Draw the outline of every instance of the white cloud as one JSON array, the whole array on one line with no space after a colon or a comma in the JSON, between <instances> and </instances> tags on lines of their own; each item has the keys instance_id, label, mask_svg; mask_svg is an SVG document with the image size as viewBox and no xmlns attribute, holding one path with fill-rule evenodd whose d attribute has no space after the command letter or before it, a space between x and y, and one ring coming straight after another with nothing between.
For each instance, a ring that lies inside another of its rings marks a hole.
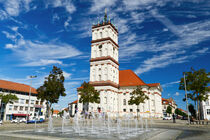
<instances>
[{"instance_id":1,"label":"white cloud","mask_svg":"<svg viewBox=\"0 0 210 140\"><path fill-rule=\"evenodd\" d=\"M179 92L176 92L175 95L178 96L180 95Z\"/></svg>"},{"instance_id":2,"label":"white cloud","mask_svg":"<svg viewBox=\"0 0 210 140\"><path fill-rule=\"evenodd\" d=\"M157 6L162 6L169 0L123 0L123 2L127 10L131 10L146 9L151 9L154 5Z\"/></svg>"},{"instance_id":3,"label":"white cloud","mask_svg":"<svg viewBox=\"0 0 210 140\"><path fill-rule=\"evenodd\" d=\"M82 54L82 52L81 52L72 46L67 44L61 43L55 43L51 42L47 43L39 42L34 42L27 40L21 39L19 40L18 40L16 44L8 44L4 47L11 49L14 53L15 56L19 56L17 57L20 58L26 63L22 64L22 66L42 66L52 64L63 64L62 61L61 61L57 59L62 59L74 57Z\"/></svg>"},{"instance_id":4,"label":"white cloud","mask_svg":"<svg viewBox=\"0 0 210 140\"><path fill-rule=\"evenodd\" d=\"M50 4L51 5L54 7L64 7L66 11L70 14L71 14L76 11L76 7L74 5L72 0L52 0L54 1L49 0L47 4L46 2L47 6L46 4L47 8Z\"/></svg>"},{"instance_id":5,"label":"white cloud","mask_svg":"<svg viewBox=\"0 0 210 140\"><path fill-rule=\"evenodd\" d=\"M59 65L63 64L62 61L56 60L48 60L42 59L37 61L31 62L25 62L27 63L20 65L23 66L43 66L55 64L61 64Z\"/></svg>"},{"instance_id":6,"label":"white cloud","mask_svg":"<svg viewBox=\"0 0 210 140\"><path fill-rule=\"evenodd\" d=\"M177 84L181 81L175 81L167 83L160 85L163 87L168 87L175 84Z\"/></svg>"},{"instance_id":7,"label":"white cloud","mask_svg":"<svg viewBox=\"0 0 210 140\"><path fill-rule=\"evenodd\" d=\"M66 79L69 79L70 78L72 74L67 72L63 71L63 74Z\"/></svg>"},{"instance_id":8,"label":"white cloud","mask_svg":"<svg viewBox=\"0 0 210 140\"><path fill-rule=\"evenodd\" d=\"M3 3L5 11L6 11L9 16L18 16L22 11L26 12L30 10L30 4L32 0L5 0L7 1L3 1L1 2L0 0L0 3Z\"/></svg>"},{"instance_id":9,"label":"white cloud","mask_svg":"<svg viewBox=\"0 0 210 140\"><path fill-rule=\"evenodd\" d=\"M90 10L92 11L90 12L97 12L104 11L106 7L107 8L108 8L115 5L117 0L93 0L93 2Z\"/></svg>"},{"instance_id":10,"label":"white cloud","mask_svg":"<svg viewBox=\"0 0 210 140\"><path fill-rule=\"evenodd\" d=\"M5 2L4 5L6 12L11 16L18 16L20 11L19 12L20 9L19 8L20 4L18 0L9 0Z\"/></svg>"},{"instance_id":11,"label":"white cloud","mask_svg":"<svg viewBox=\"0 0 210 140\"><path fill-rule=\"evenodd\" d=\"M70 15L64 23L65 30L66 29L67 29L69 25L69 21L70 22L72 18L71 19Z\"/></svg>"},{"instance_id":12,"label":"white cloud","mask_svg":"<svg viewBox=\"0 0 210 140\"><path fill-rule=\"evenodd\" d=\"M196 53L200 54L208 53L209 48L204 48L199 50L198 50L193 53L198 54Z\"/></svg>"},{"instance_id":13,"label":"white cloud","mask_svg":"<svg viewBox=\"0 0 210 140\"><path fill-rule=\"evenodd\" d=\"M18 47L17 46L12 44L7 44L6 43L5 48L9 49L13 49Z\"/></svg>"},{"instance_id":14,"label":"white cloud","mask_svg":"<svg viewBox=\"0 0 210 140\"><path fill-rule=\"evenodd\" d=\"M57 13L55 13L52 18L53 22L54 23L60 19L60 18Z\"/></svg>"},{"instance_id":15,"label":"white cloud","mask_svg":"<svg viewBox=\"0 0 210 140\"><path fill-rule=\"evenodd\" d=\"M4 20L8 18L9 16L5 11L1 10L0 11L0 20Z\"/></svg>"},{"instance_id":16,"label":"white cloud","mask_svg":"<svg viewBox=\"0 0 210 140\"><path fill-rule=\"evenodd\" d=\"M143 61L143 62L135 71L135 73L139 74L150 71L153 69L166 67L167 66L171 64L177 63L181 63L186 62L189 58L189 56L177 56L177 55L182 53L178 52L180 53L176 52L165 52L160 55L156 55L151 58L149 58Z\"/></svg>"}]
</instances>

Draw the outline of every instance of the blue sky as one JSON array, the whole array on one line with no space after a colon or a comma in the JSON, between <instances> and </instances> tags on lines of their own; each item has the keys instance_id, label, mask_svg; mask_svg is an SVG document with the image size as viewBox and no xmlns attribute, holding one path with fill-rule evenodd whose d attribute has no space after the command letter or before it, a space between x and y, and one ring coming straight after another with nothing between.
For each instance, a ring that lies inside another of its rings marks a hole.
<instances>
[{"instance_id":1,"label":"blue sky","mask_svg":"<svg viewBox=\"0 0 210 140\"><path fill-rule=\"evenodd\" d=\"M208 72L210 69L209 63L210 53L210 1L204 0L121 0L0 0L0 79L8 80L28 84L30 83L28 76L37 74L38 78L34 79L32 85L36 88L43 84L44 78L48 75L51 70L53 65L60 67L64 72L65 78L65 85L67 96L60 99L59 103L54 105L54 108L59 109L67 106L67 104L77 98L76 88L80 86L82 82L89 80L89 68L91 32L91 25L97 22L98 19L103 18L105 8L107 8L108 16L113 19L115 24L118 28L119 34L119 44L120 48L119 53L120 70L131 69L143 80L147 83L153 83L160 82L163 88L162 96L165 98L173 97L180 108L185 108L185 103L181 100L184 96L184 91L178 91L178 83L184 71L189 71L192 66L196 69L205 68Z\"/></svg>"}]
</instances>

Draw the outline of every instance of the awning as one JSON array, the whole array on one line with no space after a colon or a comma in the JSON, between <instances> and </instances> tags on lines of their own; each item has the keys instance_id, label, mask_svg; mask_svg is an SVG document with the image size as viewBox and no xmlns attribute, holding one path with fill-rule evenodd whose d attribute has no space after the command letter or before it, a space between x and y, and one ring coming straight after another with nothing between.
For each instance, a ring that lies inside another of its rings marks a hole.
<instances>
[{"instance_id":1,"label":"awning","mask_svg":"<svg viewBox=\"0 0 210 140\"><path fill-rule=\"evenodd\" d=\"M28 114L11 114L14 116L28 116ZM30 116L30 115L29 114L29 116Z\"/></svg>"}]
</instances>

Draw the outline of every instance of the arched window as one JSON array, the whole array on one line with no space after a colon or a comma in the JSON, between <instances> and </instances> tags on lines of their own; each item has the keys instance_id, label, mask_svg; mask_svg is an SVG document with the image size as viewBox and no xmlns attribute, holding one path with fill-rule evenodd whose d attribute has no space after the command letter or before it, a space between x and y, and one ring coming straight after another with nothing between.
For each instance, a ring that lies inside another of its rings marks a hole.
<instances>
[{"instance_id":1,"label":"arched window","mask_svg":"<svg viewBox=\"0 0 210 140\"><path fill-rule=\"evenodd\" d=\"M103 38L102 33L101 31L100 34L100 38Z\"/></svg>"},{"instance_id":2,"label":"arched window","mask_svg":"<svg viewBox=\"0 0 210 140\"><path fill-rule=\"evenodd\" d=\"M99 48L99 57L103 56L102 55L102 45L100 45Z\"/></svg>"},{"instance_id":3,"label":"arched window","mask_svg":"<svg viewBox=\"0 0 210 140\"><path fill-rule=\"evenodd\" d=\"M104 104L107 104L107 97L105 97L104 102Z\"/></svg>"},{"instance_id":4,"label":"arched window","mask_svg":"<svg viewBox=\"0 0 210 140\"><path fill-rule=\"evenodd\" d=\"M97 36L97 33L95 33L95 41L98 37Z\"/></svg>"},{"instance_id":5,"label":"arched window","mask_svg":"<svg viewBox=\"0 0 210 140\"><path fill-rule=\"evenodd\" d=\"M126 105L126 99L123 100L123 105Z\"/></svg>"},{"instance_id":6,"label":"arched window","mask_svg":"<svg viewBox=\"0 0 210 140\"><path fill-rule=\"evenodd\" d=\"M102 51L103 50L99 49L99 57L103 56L102 55Z\"/></svg>"},{"instance_id":7,"label":"arched window","mask_svg":"<svg viewBox=\"0 0 210 140\"><path fill-rule=\"evenodd\" d=\"M99 81L101 81L101 75L99 75Z\"/></svg>"}]
</instances>

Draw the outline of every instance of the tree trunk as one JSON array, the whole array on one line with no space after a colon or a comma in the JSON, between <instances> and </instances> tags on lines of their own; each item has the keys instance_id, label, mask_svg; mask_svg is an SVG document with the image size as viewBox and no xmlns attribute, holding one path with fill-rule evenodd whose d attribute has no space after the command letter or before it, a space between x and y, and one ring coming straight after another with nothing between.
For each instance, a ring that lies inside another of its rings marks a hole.
<instances>
[{"instance_id":1,"label":"tree trunk","mask_svg":"<svg viewBox=\"0 0 210 140\"><path fill-rule=\"evenodd\" d=\"M139 105L137 105L137 111L136 109L137 113L137 121L138 119L138 115L139 109Z\"/></svg>"}]
</instances>

